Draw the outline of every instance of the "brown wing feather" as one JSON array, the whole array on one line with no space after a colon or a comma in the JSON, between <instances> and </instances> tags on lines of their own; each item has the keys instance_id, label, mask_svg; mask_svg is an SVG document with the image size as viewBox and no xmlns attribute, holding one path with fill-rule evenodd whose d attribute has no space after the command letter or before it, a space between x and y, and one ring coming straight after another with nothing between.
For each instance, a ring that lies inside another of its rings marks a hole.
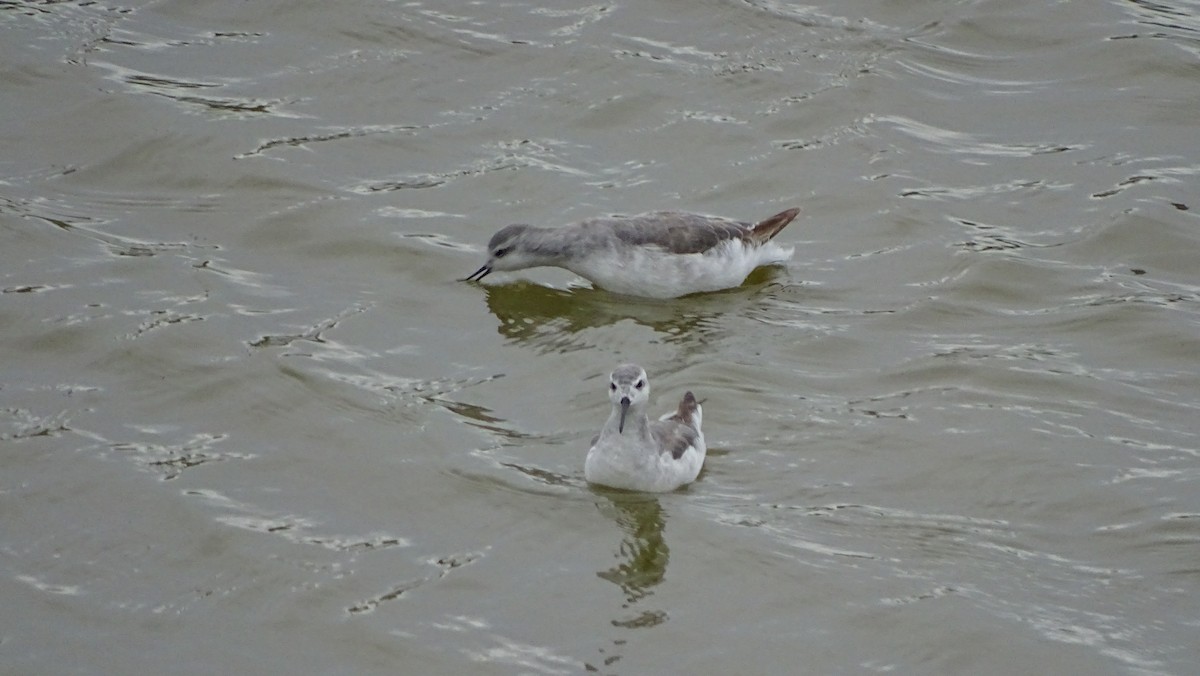
<instances>
[{"instance_id":1,"label":"brown wing feather","mask_svg":"<svg viewBox=\"0 0 1200 676\"><path fill-rule=\"evenodd\" d=\"M679 459L689 446L695 446L697 435L693 423L698 403L692 392L687 391L682 399L676 412L670 417L652 424L651 431L659 442L660 448L670 452L673 458Z\"/></svg>"},{"instance_id":2,"label":"brown wing feather","mask_svg":"<svg viewBox=\"0 0 1200 676\"><path fill-rule=\"evenodd\" d=\"M697 436L696 430L688 425L676 421L672 418L664 421L654 421L651 425L651 432L664 452L670 452L673 458L678 459L683 455L687 448L696 444Z\"/></svg>"},{"instance_id":3,"label":"brown wing feather","mask_svg":"<svg viewBox=\"0 0 1200 676\"><path fill-rule=\"evenodd\" d=\"M770 217L754 225L751 229L749 236L752 240L759 244L765 243L775 236L799 214L799 208L791 208Z\"/></svg>"},{"instance_id":4,"label":"brown wing feather","mask_svg":"<svg viewBox=\"0 0 1200 676\"><path fill-rule=\"evenodd\" d=\"M678 422L689 426L693 424L694 415L698 406L698 402L691 391L687 391L680 402L677 410L668 420Z\"/></svg>"},{"instance_id":5,"label":"brown wing feather","mask_svg":"<svg viewBox=\"0 0 1200 676\"><path fill-rule=\"evenodd\" d=\"M679 253L701 253L714 247L726 240L747 237L751 224L683 212L655 212L621 219L595 219L606 220L611 223L617 236L623 241L635 245L658 245L668 250Z\"/></svg>"},{"instance_id":6,"label":"brown wing feather","mask_svg":"<svg viewBox=\"0 0 1200 676\"><path fill-rule=\"evenodd\" d=\"M699 215L685 212L661 211L626 217L596 218L583 221L575 226L584 238L591 236L599 243L610 233L626 244L637 246L656 245L673 252L682 254L703 253L728 240L739 240L761 244L772 238L798 214L799 210L792 208L754 224L717 217ZM602 231L606 233L602 238L598 233Z\"/></svg>"}]
</instances>

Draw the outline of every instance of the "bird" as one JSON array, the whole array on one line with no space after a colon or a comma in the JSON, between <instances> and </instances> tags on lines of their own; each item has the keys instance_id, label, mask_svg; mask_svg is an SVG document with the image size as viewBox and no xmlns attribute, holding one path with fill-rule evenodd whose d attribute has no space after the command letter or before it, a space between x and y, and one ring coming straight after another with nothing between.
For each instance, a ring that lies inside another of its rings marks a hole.
<instances>
[{"instance_id":1,"label":"bird","mask_svg":"<svg viewBox=\"0 0 1200 676\"><path fill-rule=\"evenodd\" d=\"M496 232L489 241L487 262L462 281L478 281L494 271L510 271L543 266L562 267L592 282L595 286L619 294L664 300L694 293L716 291L739 286L756 267L787 262L795 248L781 246L772 239L799 214L799 208L790 208L756 223L676 211L657 211L638 215L593 218L558 228L545 228L522 224L509 225Z\"/></svg>"},{"instance_id":2,"label":"bird","mask_svg":"<svg viewBox=\"0 0 1200 676\"><path fill-rule=\"evenodd\" d=\"M608 395L612 406L610 415L598 435L593 439L584 464L585 479L590 483L614 488L647 492L668 492L695 481L702 467L706 456L706 444L701 430L702 408L691 391L685 393L676 410L654 421L649 420L645 412L650 390L646 372L640 365L630 363L619 366L611 372Z\"/></svg>"}]
</instances>

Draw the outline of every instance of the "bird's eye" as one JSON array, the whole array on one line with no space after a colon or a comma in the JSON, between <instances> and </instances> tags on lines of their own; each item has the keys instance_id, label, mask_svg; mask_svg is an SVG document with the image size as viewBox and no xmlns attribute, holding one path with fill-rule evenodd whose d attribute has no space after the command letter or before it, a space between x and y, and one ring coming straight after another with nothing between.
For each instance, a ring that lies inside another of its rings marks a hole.
<instances>
[{"instance_id":1,"label":"bird's eye","mask_svg":"<svg viewBox=\"0 0 1200 676\"><path fill-rule=\"evenodd\" d=\"M617 390L617 385L614 383L610 383L610 390L615 391Z\"/></svg>"},{"instance_id":2,"label":"bird's eye","mask_svg":"<svg viewBox=\"0 0 1200 676\"><path fill-rule=\"evenodd\" d=\"M644 380L639 380L635 385L636 389L640 390L643 389L643 388L645 384Z\"/></svg>"},{"instance_id":3,"label":"bird's eye","mask_svg":"<svg viewBox=\"0 0 1200 676\"><path fill-rule=\"evenodd\" d=\"M505 256L511 249L511 247L505 247L496 250L495 254L494 254L497 258Z\"/></svg>"}]
</instances>

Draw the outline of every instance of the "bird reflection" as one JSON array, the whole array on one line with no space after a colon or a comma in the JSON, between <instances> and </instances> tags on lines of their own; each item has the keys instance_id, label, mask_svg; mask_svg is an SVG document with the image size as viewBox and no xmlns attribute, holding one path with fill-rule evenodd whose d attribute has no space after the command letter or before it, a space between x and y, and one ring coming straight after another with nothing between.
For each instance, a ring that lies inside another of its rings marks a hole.
<instances>
[{"instance_id":1,"label":"bird reflection","mask_svg":"<svg viewBox=\"0 0 1200 676\"><path fill-rule=\"evenodd\" d=\"M621 560L616 566L596 573L599 577L615 584L622 590L626 598L626 607L649 595L652 589L664 580L669 554L669 549L663 537L664 517L660 503L655 497L642 494L606 492L609 503L599 505L603 511L614 517L624 533L617 555Z\"/></svg>"},{"instance_id":2,"label":"bird reflection","mask_svg":"<svg viewBox=\"0 0 1200 676\"><path fill-rule=\"evenodd\" d=\"M663 335L666 342L697 343L712 339L718 325L713 318L733 313L746 304L755 302L756 292L768 284L773 272L769 268L753 272L745 285L734 290L690 296L682 300L666 301L627 297L591 288L577 288L567 291L522 281L506 284L484 286L487 306L500 322L498 331L508 339L561 352L590 347L577 334L591 328L606 326L622 320L630 320Z\"/></svg>"}]
</instances>

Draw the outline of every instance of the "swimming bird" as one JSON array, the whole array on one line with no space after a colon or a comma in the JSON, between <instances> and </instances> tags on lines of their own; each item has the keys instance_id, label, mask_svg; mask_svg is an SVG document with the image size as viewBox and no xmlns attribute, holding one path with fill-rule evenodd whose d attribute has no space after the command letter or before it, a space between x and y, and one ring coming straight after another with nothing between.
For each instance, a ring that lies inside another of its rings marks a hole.
<instances>
[{"instance_id":1,"label":"swimming bird","mask_svg":"<svg viewBox=\"0 0 1200 676\"><path fill-rule=\"evenodd\" d=\"M649 384L645 370L636 364L624 364L616 368L610 376L609 393L612 410L600 433L593 440L585 461L584 472L587 482L616 488L653 492L672 491L695 480L705 460L706 446L701 430L702 408L690 391L686 392L675 411L664 415L658 421L650 421L645 412L649 394Z\"/></svg>"},{"instance_id":2,"label":"swimming bird","mask_svg":"<svg viewBox=\"0 0 1200 676\"><path fill-rule=\"evenodd\" d=\"M714 291L739 286L756 267L788 261L794 250L771 241L800 211L794 207L754 224L724 218L672 211L651 212L635 216L594 218L559 228L541 228L519 223L501 228L489 241L487 262L463 281L478 281L493 271L509 271L542 266L561 267L587 279L599 287L615 293L654 298L672 298L692 293Z\"/></svg>"}]
</instances>

